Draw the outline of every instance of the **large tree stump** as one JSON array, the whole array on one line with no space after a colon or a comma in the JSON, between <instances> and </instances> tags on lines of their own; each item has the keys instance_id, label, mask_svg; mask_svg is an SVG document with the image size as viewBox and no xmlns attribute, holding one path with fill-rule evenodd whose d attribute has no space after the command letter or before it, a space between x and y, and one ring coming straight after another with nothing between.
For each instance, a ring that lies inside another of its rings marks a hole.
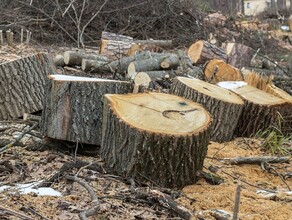
<instances>
[{"instance_id":1,"label":"large tree stump","mask_svg":"<svg viewBox=\"0 0 292 220\"><path fill-rule=\"evenodd\" d=\"M80 77L57 75L51 75L46 94L44 108L42 116L42 134L45 136L56 139L90 144L99 145L101 141L102 114L103 108L103 95L107 93L127 93L132 91L132 85L128 82L110 80L94 78Z\"/></svg>"},{"instance_id":2,"label":"large tree stump","mask_svg":"<svg viewBox=\"0 0 292 220\"><path fill-rule=\"evenodd\" d=\"M268 128L273 125L273 126L277 126L277 121L280 117L279 113L283 112L287 112L289 105L286 100L274 96L254 87L247 85L244 86L230 89L240 96L245 100L244 108L238 124L237 128L235 132L237 136L242 136L249 137L255 135L259 131L264 130Z\"/></svg>"},{"instance_id":3,"label":"large tree stump","mask_svg":"<svg viewBox=\"0 0 292 220\"><path fill-rule=\"evenodd\" d=\"M237 43L223 43L222 46L224 49L228 57L227 62L229 64L237 68L247 67L251 66L251 61L255 53L255 50L245 45Z\"/></svg>"},{"instance_id":4,"label":"large tree stump","mask_svg":"<svg viewBox=\"0 0 292 220\"><path fill-rule=\"evenodd\" d=\"M242 81L243 79L243 77L240 71L236 68L232 66L221 60L216 59L212 59L214 60L209 61L205 67L204 72L205 77L208 82L217 83L217 82L226 81Z\"/></svg>"},{"instance_id":5,"label":"large tree stump","mask_svg":"<svg viewBox=\"0 0 292 220\"><path fill-rule=\"evenodd\" d=\"M100 153L105 160L106 165L112 167L115 172L121 175L144 181L151 181L165 187L175 187L180 188L186 185L195 183L197 179L196 172L202 169L203 163L207 150L210 130L211 118L209 114L201 105L184 99L180 97L161 93L141 93L139 94L117 95L105 95L105 103L102 134L102 145Z\"/></svg>"},{"instance_id":6,"label":"large tree stump","mask_svg":"<svg viewBox=\"0 0 292 220\"><path fill-rule=\"evenodd\" d=\"M223 49L209 43L209 42L201 40L198 41L190 46L187 53L191 58L192 62L198 64L203 64L208 61L212 59L218 59L222 60L226 62L227 60L227 56L224 50Z\"/></svg>"},{"instance_id":7,"label":"large tree stump","mask_svg":"<svg viewBox=\"0 0 292 220\"><path fill-rule=\"evenodd\" d=\"M234 93L227 90L219 87L215 85L208 83L198 79L190 79L182 77L177 77L174 81L171 87L169 92L173 94L178 95L202 104L211 114L213 117L212 129L211 134L211 140L221 142L228 141L232 139L235 130L243 109L244 102L239 96Z\"/></svg>"},{"instance_id":8,"label":"large tree stump","mask_svg":"<svg viewBox=\"0 0 292 220\"><path fill-rule=\"evenodd\" d=\"M45 92L44 88L47 80L47 75L54 73L53 63L50 57L46 54L37 54L35 55L0 64L0 120L7 120L17 118L23 116L23 113L30 113L38 111L43 108L43 103L42 103Z\"/></svg>"}]
</instances>

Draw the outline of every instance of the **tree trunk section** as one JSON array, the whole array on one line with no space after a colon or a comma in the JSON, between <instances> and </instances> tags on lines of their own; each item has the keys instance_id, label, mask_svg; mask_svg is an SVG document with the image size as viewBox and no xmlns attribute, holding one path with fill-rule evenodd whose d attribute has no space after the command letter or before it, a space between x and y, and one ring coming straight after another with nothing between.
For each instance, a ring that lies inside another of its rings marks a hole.
<instances>
[{"instance_id":1,"label":"tree trunk section","mask_svg":"<svg viewBox=\"0 0 292 220\"><path fill-rule=\"evenodd\" d=\"M56 139L96 145L99 145L101 141L102 115L103 109L103 95L109 93L127 93L132 91L132 85L128 82L83 77L79 77L59 75L50 75L51 79L47 86L44 108L42 116L41 130L44 136Z\"/></svg>"},{"instance_id":2,"label":"tree trunk section","mask_svg":"<svg viewBox=\"0 0 292 220\"><path fill-rule=\"evenodd\" d=\"M173 78L177 76L175 72L176 71L169 70L171 71L156 71L140 72L136 73L134 79L134 83L137 85L141 85L147 88L148 88L150 83L154 81L154 82L157 81L169 80L167 79Z\"/></svg>"},{"instance_id":3,"label":"tree trunk section","mask_svg":"<svg viewBox=\"0 0 292 220\"><path fill-rule=\"evenodd\" d=\"M146 51L158 53L162 53L165 51L162 48L156 45L152 44L138 44L134 43L130 48L128 51L128 56L132 56L136 54L137 52L142 51Z\"/></svg>"},{"instance_id":4,"label":"tree trunk section","mask_svg":"<svg viewBox=\"0 0 292 220\"><path fill-rule=\"evenodd\" d=\"M109 62L109 60L107 57L99 55L100 54L89 54L84 52L78 51L67 51L65 52L64 53L64 63L68 66L81 66L82 64L82 59L94 60L98 61Z\"/></svg>"},{"instance_id":5,"label":"tree trunk section","mask_svg":"<svg viewBox=\"0 0 292 220\"><path fill-rule=\"evenodd\" d=\"M97 73L102 74L107 73L111 73L111 71L108 65L108 62L94 60L82 59L81 69L86 72Z\"/></svg>"},{"instance_id":6,"label":"tree trunk section","mask_svg":"<svg viewBox=\"0 0 292 220\"><path fill-rule=\"evenodd\" d=\"M142 181L151 181L163 187L181 188L187 185L195 183L197 179L196 172L202 169L208 146L211 120L209 113L199 104L171 95L159 93L142 93L138 94L118 95L105 95L104 122L103 120L101 156L105 160L106 166L110 166L119 175L133 178Z\"/></svg>"},{"instance_id":7,"label":"tree trunk section","mask_svg":"<svg viewBox=\"0 0 292 220\"><path fill-rule=\"evenodd\" d=\"M128 55L128 52L131 47L133 43L132 41L124 41L108 40L104 40L102 39L100 43L100 49L99 53L102 55L104 55L110 59L113 60L119 59L123 57Z\"/></svg>"},{"instance_id":8,"label":"tree trunk section","mask_svg":"<svg viewBox=\"0 0 292 220\"><path fill-rule=\"evenodd\" d=\"M205 67L204 72L204 76L205 74L206 81L214 83L225 81L242 81L243 79L243 77L240 71L236 68L228 64L221 60L214 59L210 61L209 61Z\"/></svg>"},{"instance_id":9,"label":"tree trunk section","mask_svg":"<svg viewBox=\"0 0 292 220\"><path fill-rule=\"evenodd\" d=\"M107 32L103 31L101 37L102 40L106 40L119 41L126 41L133 42L133 38L129 36L117 34L115 33Z\"/></svg>"},{"instance_id":10,"label":"tree trunk section","mask_svg":"<svg viewBox=\"0 0 292 220\"><path fill-rule=\"evenodd\" d=\"M44 88L47 80L47 75L54 73L54 66L52 61L50 57L46 54L41 53L31 56L0 64L0 120L8 120L17 118L23 116L24 113L30 113L42 110L44 104L42 103L45 92Z\"/></svg>"},{"instance_id":11,"label":"tree trunk section","mask_svg":"<svg viewBox=\"0 0 292 220\"><path fill-rule=\"evenodd\" d=\"M200 40L190 46L187 53L191 58L192 62L198 64L203 64L208 61L212 59L219 59L224 61L225 63L227 60L227 56L224 50L223 49L211 44L210 43L206 41Z\"/></svg>"},{"instance_id":12,"label":"tree trunk section","mask_svg":"<svg viewBox=\"0 0 292 220\"><path fill-rule=\"evenodd\" d=\"M177 77L174 81L171 87L169 93L177 95L189 99L202 104L211 114L213 116L213 120L211 132L211 140L221 142L230 141L233 137L233 135L242 112L244 104L244 101L237 95L227 90L206 82L202 81L198 79L190 79L182 77Z\"/></svg>"},{"instance_id":13,"label":"tree trunk section","mask_svg":"<svg viewBox=\"0 0 292 220\"><path fill-rule=\"evenodd\" d=\"M222 47L225 51L228 57L227 62L229 64L235 67L240 69L243 67L248 67L251 65L251 61L255 53L253 49L245 45L236 43L223 43Z\"/></svg>"},{"instance_id":14,"label":"tree trunk section","mask_svg":"<svg viewBox=\"0 0 292 220\"><path fill-rule=\"evenodd\" d=\"M268 128L273 125L273 126L277 126L277 120L279 116L278 112L286 112L287 104L285 100L272 95L267 93L252 86L247 85L242 87L232 89L232 91L242 97L245 101L245 105L236 130L236 135L239 136L250 137L255 135L259 131L264 130Z\"/></svg>"}]
</instances>

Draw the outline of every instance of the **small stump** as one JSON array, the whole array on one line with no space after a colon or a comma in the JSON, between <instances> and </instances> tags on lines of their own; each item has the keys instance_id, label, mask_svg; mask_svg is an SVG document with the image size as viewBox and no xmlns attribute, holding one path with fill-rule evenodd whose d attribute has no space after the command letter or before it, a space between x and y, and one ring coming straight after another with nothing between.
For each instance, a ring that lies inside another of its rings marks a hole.
<instances>
[{"instance_id":1,"label":"small stump","mask_svg":"<svg viewBox=\"0 0 292 220\"><path fill-rule=\"evenodd\" d=\"M195 183L197 179L196 172L202 169L204 159L206 154L209 141L211 118L208 112L199 104L189 101L177 96L159 93L145 93L141 94L113 95L109 94L105 95L104 115L103 122L101 155L105 160L106 165L112 167L114 171L120 175L134 178L143 181L150 181L165 187L169 187L180 188L186 185Z\"/></svg>"}]
</instances>

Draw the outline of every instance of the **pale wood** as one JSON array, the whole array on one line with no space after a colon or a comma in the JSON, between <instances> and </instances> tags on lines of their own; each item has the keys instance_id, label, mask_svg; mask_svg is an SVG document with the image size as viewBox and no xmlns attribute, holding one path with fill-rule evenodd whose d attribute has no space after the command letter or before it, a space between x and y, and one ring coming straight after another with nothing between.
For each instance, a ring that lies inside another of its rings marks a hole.
<instances>
[{"instance_id":1,"label":"pale wood","mask_svg":"<svg viewBox=\"0 0 292 220\"><path fill-rule=\"evenodd\" d=\"M222 47L225 51L228 57L227 62L229 64L237 68L239 68L251 66L251 61L255 53L255 50L245 45L237 43L224 43L223 42Z\"/></svg>"},{"instance_id":2,"label":"pale wood","mask_svg":"<svg viewBox=\"0 0 292 220\"><path fill-rule=\"evenodd\" d=\"M212 59L218 59L222 60L226 62L227 60L227 56L224 50L223 49L209 43L209 42L201 40L199 40L190 46L187 53L190 57L193 63L199 64L203 64L208 61Z\"/></svg>"},{"instance_id":3,"label":"pale wood","mask_svg":"<svg viewBox=\"0 0 292 220\"><path fill-rule=\"evenodd\" d=\"M3 32L4 31L0 30L0 45L3 45L4 43L3 36Z\"/></svg>"},{"instance_id":4,"label":"pale wood","mask_svg":"<svg viewBox=\"0 0 292 220\"><path fill-rule=\"evenodd\" d=\"M107 93L128 93L132 91L132 86L130 82L119 81L84 77L78 77L58 75L51 75L47 88L42 117L41 130L43 135L51 138L88 144L99 145L101 141L101 137L103 102L103 96Z\"/></svg>"},{"instance_id":5,"label":"pale wood","mask_svg":"<svg viewBox=\"0 0 292 220\"><path fill-rule=\"evenodd\" d=\"M32 33L33 32L31 32L27 30L27 33L26 44L29 44Z\"/></svg>"},{"instance_id":6,"label":"pale wood","mask_svg":"<svg viewBox=\"0 0 292 220\"><path fill-rule=\"evenodd\" d=\"M209 61L205 67L204 72L205 77L208 82L217 83L217 82L226 81L242 81L243 79L243 77L239 69L236 68L232 66L221 60L216 59L212 59L214 60Z\"/></svg>"},{"instance_id":7,"label":"pale wood","mask_svg":"<svg viewBox=\"0 0 292 220\"><path fill-rule=\"evenodd\" d=\"M211 114L213 118L212 128L211 135L211 140L221 142L228 141L232 139L244 106L244 102L239 96L234 93L220 87L203 81L198 79L191 79L183 77L177 77L174 81L171 87L169 93L177 95L189 99L202 104Z\"/></svg>"},{"instance_id":8,"label":"pale wood","mask_svg":"<svg viewBox=\"0 0 292 220\"><path fill-rule=\"evenodd\" d=\"M54 59L54 63L56 67L64 67L65 65L64 60L64 56L59 54L60 55L56 55Z\"/></svg>"},{"instance_id":9,"label":"pale wood","mask_svg":"<svg viewBox=\"0 0 292 220\"><path fill-rule=\"evenodd\" d=\"M139 73L135 74L134 81L135 84L144 86L145 87L149 87L150 82L155 81L167 79L176 77L176 73L173 71L148 71L146 72L137 72Z\"/></svg>"},{"instance_id":10,"label":"pale wood","mask_svg":"<svg viewBox=\"0 0 292 220\"><path fill-rule=\"evenodd\" d=\"M42 110L43 106L43 100L45 93L45 87L47 80L47 75L55 72L50 56L47 54L40 53L31 56L0 64L0 120L8 120L17 118L22 117L24 113L30 113Z\"/></svg>"},{"instance_id":11,"label":"pale wood","mask_svg":"<svg viewBox=\"0 0 292 220\"><path fill-rule=\"evenodd\" d=\"M13 36L13 31L12 33L9 29L9 31L6 31L7 42L8 46L13 47L14 47Z\"/></svg>"},{"instance_id":12,"label":"pale wood","mask_svg":"<svg viewBox=\"0 0 292 220\"><path fill-rule=\"evenodd\" d=\"M25 29L21 28L21 45L23 43L24 31L24 30Z\"/></svg>"},{"instance_id":13,"label":"pale wood","mask_svg":"<svg viewBox=\"0 0 292 220\"><path fill-rule=\"evenodd\" d=\"M143 181L152 181L163 187L170 187L181 188L186 185L194 183L197 179L196 172L202 169L204 159L207 149L211 120L209 113L199 104L184 99L180 97L161 93L138 93L140 94L116 95L105 95L105 102L103 127L102 132L102 145L100 153L107 166L112 167L117 174Z\"/></svg>"},{"instance_id":14,"label":"pale wood","mask_svg":"<svg viewBox=\"0 0 292 220\"><path fill-rule=\"evenodd\" d=\"M131 47L133 43L132 41L124 41L108 40L104 40L103 38L100 42L100 48L99 53L108 57L113 60L121 58L124 56L127 56L128 52Z\"/></svg>"},{"instance_id":15,"label":"pale wood","mask_svg":"<svg viewBox=\"0 0 292 220\"><path fill-rule=\"evenodd\" d=\"M94 60L99 61L109 62L109 60L107 57L100 55L96 53L87 53L83 51L65 51L64 54L64 63L68 66L81 66L82 63L82 59Z\"/></svg>"}]
</instances>

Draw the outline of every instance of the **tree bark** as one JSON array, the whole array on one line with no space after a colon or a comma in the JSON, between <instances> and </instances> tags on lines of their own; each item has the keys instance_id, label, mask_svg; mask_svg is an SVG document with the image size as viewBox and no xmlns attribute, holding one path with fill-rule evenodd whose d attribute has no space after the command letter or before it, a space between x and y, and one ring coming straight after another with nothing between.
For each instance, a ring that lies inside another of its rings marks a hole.
<instances>
[{"instance_id":1,"label":"tree bark","mask_svg":"<svg viewBox=\"0 0 292 220\"><path fill-rule=\"evenodd\" d=\"M217 82L226 81L242 81L243 79L243 77L240 71L236 68L228 64L221 60L214 59L210 61L209 61L205 67L204 72L205 77L208 82L217 83Z\"/></svg>"},{"instance_id":2,"label":"tree bark","mask_svg":"<svg viewBox=\"0 0 292 220\"><path fill-rule=\"evenodd\" d=\"M132 56L136 54L137 52L142 51L146 51L158 53L162 53L165 51L162 48L156 45L152 44L138 44L134 43L130 48L128 51L128 56Z\"/></svg>"},{"instance_id":3,"label":"tree bark","mask_svg":"<svg viewBox=\"0 0 292 220\"><path fill-rule=\"evenodd\" d=\"M46 54L41 53L9 62L7 62L0 64L0 120L5 120L14 119L23 116L24 113L30 113L42 110L43 106L42 102L45 93L44 89L47 79L47 75L54 73L55 70L51 58Z\"/></svg>"},{"instance_id":4,"label":"tree bark","mask_svg":"<svg viewBox=\"0 0 292 220\"><path fill-rule=\"evenodd\" d=\"M224 50L223 49L209 43L209 42L201 40L198 41L190 46L187 53L191 58L192 62L198 64L203 64L208 61L212 59L219 59L224 61L225 63L227 60L227 56Z\"/></svg>"},{"instance_id":5,"label":"tree bark","mask_svg":"<svg viewBox=\"0 0 292 220\"><path fill-rule=\"evenodd\" d=\"M65 65L64 60L64 56L62 55L56 55L54 59L54 63L56 67L64 67Z\"/></svg>"},{"instance_id":6,"label":"tree bark","mask_svg":"<svg viewBox=\"0 0 292 220\"><path fill-rule=\"evenodd\" d=\"M229 64L235 67L240 69L243 67L248 67L251 65L251 61L254 55L254 50L251 48L245 45L236 43L224 43L223 42L222 47L225 51L228 57L227 62Z\"/></svg>"},{"instance_id":7,"label":"tree bark","mask_svg":"<svg viewBox=\"0 0 292 220\"><path fill-rule=\"evenodd\" d=\"M210 112L213 117L213 120L211 132L211 140L215 141L222 142L228 141L232 139L244 106L244 101L238 96L234 93L198 79L190 79L182 77L177 77L174 81L171 87L169 92L176 95L192 100L201 104Z\"/></svg>"},{"instance_id":8,"label":"tree bark","mask_svg":"<svg viewBox=\"0 0 292 220\"><path fill-rule=\"evenodd\" d=\"M100 153L105 160L106 166L110 166L117 174L148 182L149 180L161 186L166 187L181 188L186 185L195 183L197 179L196 175L196 171L202 170L203 163L207 150L208 145L211 120L209 113L199 105L176 96L160 93L141 93L139 94L117 95L105 95L105 102L103 127L102 132L102 147ZM193 120L196 118L200 120Z\"/></svg>"},{"instance_id":9,"label":"tree bark","mask_svg":"<svg viewBox=\"0 0 292 220\"><path fill-rule=\"evenodd\" d=\"M279 116L278 112L286 112L289 105L285 100L272 95L267 93L252 86L247 85L242 87L233 89L231 90L240 96L245 100L245 103L243 111L239 121L238 126L235 133L238 136L250 137L254 135L259 131L264 130L268 128L273 125L273 126L277 126L277 121Z\"/></svg>"},{"instance_id":10,"label":"tree bark","mask_svg":"<svg viewBox=\"0 0 292 220\"><path fill-rule=\"evenodd\" d=\"M157 71L139 72L137 73L134 78L134 83L137 85L141 85L147 88L149 87L150 82L154 81L158 81L167 80L171 78L173 78L177 76L175 72L176 71L169 70L171 71Z\"/></svg>"},{"instance_id":11,"label":"tree bark","mask_svg":"<svg viewBox=\"0 0 292 220\"><path fill-rule=\"evenodd\" d=\"M50 75L51 79L47 86L44 108L42 116L41 130L43 135L51 138L75 142L97 145L99 145L101 141L102 113L103 109L103 95L109 93L127 93L132 91L132 85L128 82L82 77L78 77L58 75Z\"/></svg>"},{"instance_id":12,"label":"tree bark","mask_svg":"<svg viewBox=\"0 0 292 220\"><path fill-rule=\"evenodd\" d=\"M109 62L109 60L107 57L99 55L100 54L89 54L84 52L78 51L67 51L65 52L64 53L64 63L68 66L81 66L82 62L82 59L94 60L106 62Z\"/></svg>"},{"instance_id":13,"label":"tree bark","mask_svg":"<svg viewBox=\"0 0 292 220\"><path fill-rule=\"evenodd\" d=\"M107 32L103 31L101 37L102 40L106 40L119 41L126 41L133 42L133 38L129 36L117 34L115 33Z\"/></svg>"},{"instance_id":14,"label":"tree bark","mask_svg":"<svg viewBox=\"0 0 292 220\"><path fill-rule=\"evenodd\" d=\"M110 69L108 65L108 62L94 60L82 59L81 69L86 72L97 73L101 74L106 73L111 73Z\"/></svg>"},{"instance_id":15,"label":"tree bark","mask_svg":"<svg viewBox=\"0 0 292 220\"><path fill-rule=\"evenodd\" d=\"M113 60L119 59L123 57L128 55L128 52L131 47L133 43L132 41L124 41L108 40L104 40L102 39L100 43L100 48L99 53L102 55L104 55L110 59Z\"/></svg>"}]
</instances>

